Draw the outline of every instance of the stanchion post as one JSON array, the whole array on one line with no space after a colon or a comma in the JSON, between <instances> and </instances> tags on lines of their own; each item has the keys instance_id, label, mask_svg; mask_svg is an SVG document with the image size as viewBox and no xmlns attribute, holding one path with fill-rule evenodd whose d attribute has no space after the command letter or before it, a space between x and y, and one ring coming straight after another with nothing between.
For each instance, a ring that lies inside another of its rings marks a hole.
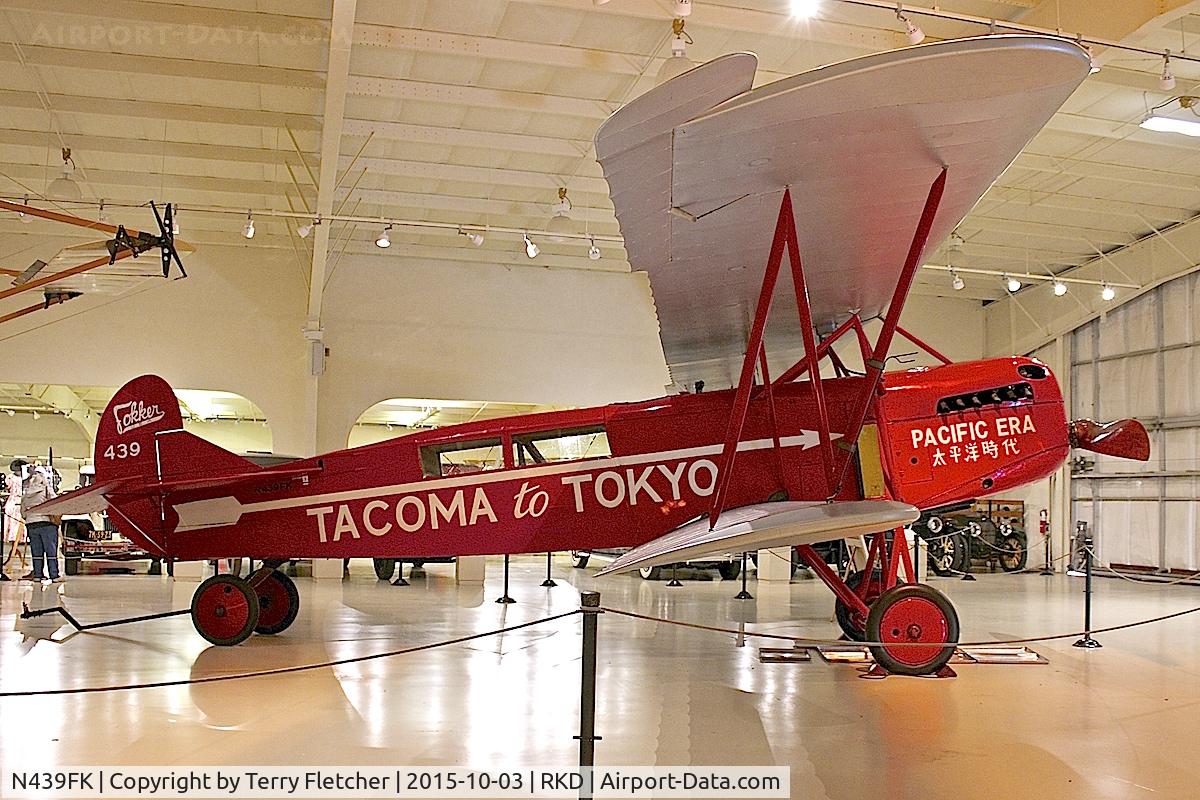
<instances>
[{"instance_id":1,"label":"stanchion post","mask_svg":"<svg viewBox=\"0 0 1200 800\"><path fill-rule=\"evenodd\" d=\"M1055 574L1052 565L1052 545L1050 533L1048 531L1044 536L1044 541L1045 561L1042 570L1038 573L1043 576L1051 576Z\"/></svg>"},{"instance_id":2,"label":"stanchion post","mask_svg":"<svg viewBox=\"0 0 1200 800\"><path fill-rule=\"evenodd\" d=\"M741 557L741 566L740 570L741 576L741 591L735 597L735 599L744 600L749 600L754 599L747 589L747 554L744 550Z\"/></svg>"},{"instance_id":3,"label":"stanchion post","mask_svg":"<svg viewBox=\"0 0 1200 800\"><path fill-rule=\"evenodd\" d=\"M595 742L603 738L595 736L596 678L597 632L598 615L602 612L600 608L600 593L590 592L581 592L581 610L583 618L583 636L579 735L575 738L579 739L579 764L581 773L586 773L580 791L580 800L588 800L592 797L590 769L594 766Z\"/></svg>"},{"instance_id":4,"label":"stanchion post","mask_svg":"<svg viewBox=\"0 0 1200 800\"><path fill-rule=\"evenodd\" d=\"M516 602L509 594L509 569L510 555L505 553L504 558L503 591L502 596L496 599L495 603L506 604L511 604Z\"/></svg>"},{"instance_id":5,"label":"stanchion post","mask_svg":"<svg viewBox=\"0 0 1200 800\"><path fill-rule=\"evenodd\" d=\"M671 577L666 586L669 587L680 587L683 585L677 578L677 563L673 563L671 566Z\"/></svg>"},{"instance_id":6,"label":"stanchion post","mask_svg":"<svg viewBox=\"0 0 1200 800\"><path fill-rule=\"evenodd\" d=\"M553 580L551 572L552 568L552 553L548 551L546 554L546 578L541 584L542 587L551 588L556 587L557 583Z\"/></svg>"},{"instance_id":7,"label":"stanchion post","mask_svg":"<svg viewBox=\"0 0 1200 800\"><path fill-rule=\"evenodd\" d=\"M964 570L961 580L966 581L975 581L977 580L971 572L972 562L972 536L969 527L963 529L963 538L965 545L965 552L966 556L964 564Z\"/></svg>"},{"instance_id":8,"label":"stanchion post","mask_svg":"<svg viewBox=\"0 0 1200 800\"><path fill-rule=\"evenodd\" d=\"M1084 636L1073 644L1074 647L1089 649L1095 649L1103 646L1091 636L1091 617L1092 583L1093 541L1089 534L1084 539L1085 573L1085 601Z\"/></svg>"}]
</instances>

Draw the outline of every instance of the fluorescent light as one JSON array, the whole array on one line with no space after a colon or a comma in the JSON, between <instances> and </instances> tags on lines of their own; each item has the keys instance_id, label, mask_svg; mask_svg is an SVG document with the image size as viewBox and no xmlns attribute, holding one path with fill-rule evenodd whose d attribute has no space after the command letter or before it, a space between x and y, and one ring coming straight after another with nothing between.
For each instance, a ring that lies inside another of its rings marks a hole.
<instances>
[{"instance_id":1,"label":"fluorescent light","mask_svg":"<svg viewBox=\"0 0 1200 800\"><path fill-rule=\"evenodd\" d=\"M1187 120L1153 114L1142 121L1140 127L1153 131L1177 133L1194 137L1200 137L1200 120Z\"/></svg>"},{"instance_id":2,"label":"fluorescent light","mask_svg":"<svg viewBox=\"0 0 1200 800\"><path fill-rule=\"evenodd\" d=\"M813 17L819 9L820 4L818 0L790 0L790 11L792 16L803 19L807 19Z\"/></svg>"},{"instance_id":3,"label":"fluorescent light","mask_svg":"<svg viewBox=\"0 0 1200 800\"><path fill-rule=\"evenodd\" d=\"M1055 295L1060 297L1065 295L1068 290L1067 284L1061 281L1057 280L1053 282L1053 291Z\"/></svg>"}]
</instances>

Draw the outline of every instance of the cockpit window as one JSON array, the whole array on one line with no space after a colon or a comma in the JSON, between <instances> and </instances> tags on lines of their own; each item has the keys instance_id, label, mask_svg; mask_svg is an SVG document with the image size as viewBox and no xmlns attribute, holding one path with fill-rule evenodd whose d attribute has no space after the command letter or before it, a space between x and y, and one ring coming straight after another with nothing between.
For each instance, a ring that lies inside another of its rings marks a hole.
<instances>
[{"instance_id":1,"label":"cockpit window","mask_svg":"<svg viewBox=\"0 0 1200 800\"><path fill-rule=\"evenodd\" d=\"M612 455L604 426L590 426L513 435L514 461L517 466L602 457Z\"/></svg>"},{"instance_id":2,"label":"cockpit window","mask_svg":"<svg viewBox=\"0 0 1200 800\"><path fill-rule=\"evenodd\" d=\"M500 438L445 443L428 445L420 448L420 456L424 477L441 477L487 471L503 468L503 446Z\"/></svg>"}]
</instances>

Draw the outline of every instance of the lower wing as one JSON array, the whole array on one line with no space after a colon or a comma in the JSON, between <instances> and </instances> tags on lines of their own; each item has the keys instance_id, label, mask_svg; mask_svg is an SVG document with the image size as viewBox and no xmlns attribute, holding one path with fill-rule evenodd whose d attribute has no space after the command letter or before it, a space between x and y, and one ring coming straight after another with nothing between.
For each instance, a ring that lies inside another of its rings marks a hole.
<instances>
[{"instance_id":1,"label":"lower wing","mask_svg":"<svg viewBox=\"0 0 1200 800\"><path fill-rule=\"evenodd\" d=\"M737 552L819 542L834 539L859 536L904 526L917 520L921 514L916 507L902 502L879 500L832 502L782 502L748 505L722 513L715 527L710 530L707 518L695 520L625 553L597 574L607 575L698 558L716 553Z\"/></svg>"}]
</instances>

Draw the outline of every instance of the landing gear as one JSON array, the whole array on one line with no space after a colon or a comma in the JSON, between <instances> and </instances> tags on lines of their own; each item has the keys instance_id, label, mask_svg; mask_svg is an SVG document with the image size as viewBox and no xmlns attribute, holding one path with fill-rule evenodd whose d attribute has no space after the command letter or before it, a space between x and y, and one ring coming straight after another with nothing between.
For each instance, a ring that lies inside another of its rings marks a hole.
<instances>
[{"instance_id":1,"label":"landing gear","mask_svg":"<svg viewBox=\"0 0 1200 800\"><path fill-rule=\"evenodd\" d=\"M397 563L395 559L377 558L373 558L373 567L378 579L382 581L391 581L395 571Z\"/></svg>"},{"instance_id":2,"label":"landing gear","mask_svg":"<svg viewBox=\"0 0 1200 800\"><path fill-rule=\"evenodd\" d=\"M952 657L959 634L959 622L952 604L942 593L927 585L908 584L895 586L883 592L872 605L866 623L867 640L881 643L870 647L875 663L890 673L906 675L926 675L938 673Z\"/></svg>"},{"instance_id":3,"label":"landing gear","mask_svg":"<svg viewBox=\"0 0 1200 800\"><path fill-rule=\"evenodd\" d=\"M287 576L275 569L262 568L247 580L258 597L259 611L258 622L254 629L257 634L272 635L283 632L295 621L299 608L299 594L294 582Z\"/></svg>"},{"instance_id":4,"label":"landing gear","mask_svg":"<svg viewBox=\"0 0 1200 800\"><path fill-rule=\"evenodd\" d=\"M845 636L852 641L867 641L865 634L867 621L867 616L851 608L839 598L835 600L835 617ZM865 575L865 571L855 571L846 580L846 586L860 596L869 608L883 592L883 579L881 570L873 570L864 594L860 589Z\"/></svg>"},{"instance_id":5,"label":"landing gear","mask_svg":"<svg viewBox=\"0 0 1200 800\"><path fill-rule=\"evenodd\" d=\"M639 568L639 573L642 579L647 580L661 580L663 576L663 567L655 566L653 567L645 567Z\"/></svg>"},{"instance_id":6,"label":"landing gear","mask_svg":"<svg viewBox=\"0 0 1200 800\"><path fill-rule=\"evenodd\" d=\"M191 615L194 626L201 636L214 645L223 646L236 645L248 638L254 631L259 622L260 608L257 593L246 581L231 574L219 574L209 578L202 583L192 598Z\"/></svg>"}]
</instances>

